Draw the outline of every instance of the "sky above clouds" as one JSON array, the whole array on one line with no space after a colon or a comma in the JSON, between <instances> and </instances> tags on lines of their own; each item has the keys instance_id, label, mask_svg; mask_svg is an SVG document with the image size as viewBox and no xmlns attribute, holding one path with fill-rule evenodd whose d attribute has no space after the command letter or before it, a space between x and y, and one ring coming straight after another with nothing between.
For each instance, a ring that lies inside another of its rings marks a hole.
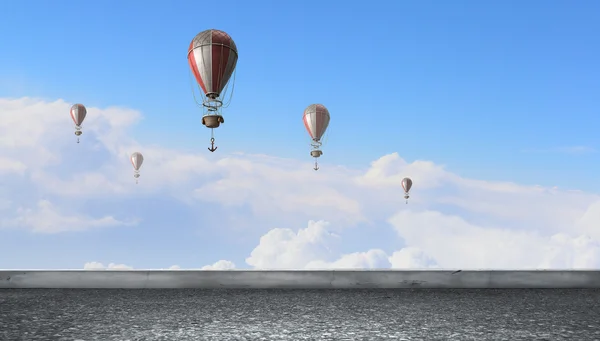
<instances>
[{"instance_id":1,"label":"sky above clouds","mask_svg":"<svg viewBox=\"0 0 600 341\"><path fill-rule=\"evenodd\" d=\"M350 4L342 8L324 4L314 20L322 20L320 30L300 25L311 4L239 3L229 16L200 23L180 19L199 4L154 5L138 9L132 18L130 5L110 1L100 4L64 3L46 8L40 1L32 12L22 3L9 4L11 17L0 14L0 33L10 28L11 36L0 35L7 52L0 54L0 246L0 269L190 269L473 268L477 269L600 268L600 187L597 183L597 114L600 104L596 89L600 88L599 50L589 33L600 27L590 14L598 11L596 2L581 2L566 9L557 5L540 14L532 4L515 11L512 4L463 2L464 7L425 2L396 4L380 2L389 8L384 14ZM241 51L233 103L224 112L225 124L216 131L217 153L208 153L209 131L200 124L201 111L194 106L185 57L186 47L195 34L212 26L230 33ZM301 117L303 109L313 102L326 104L331 113L330 132L318 172L314 172ZM81 143L77 144L68 108L79 101L88 107ZM360 41L392 44L376 61L358 47ZM145 158L137 186L128 156L138 150ZM70 30L66 17L76 12L88 18L80 30ZM46 63L37 61L28 40L35 32ZM406 205L400 181L407 176L415 182ZM82 46L79 53L66 53L75 41ZM360 13L365 23L342 19ZM355 71L358 64L373 72ZM35 25L23 24L26 14ZM390 13L403 13L398 21ZM530 13L538 13L533 26ZM169 23L156 28L155 21Z\"/></svg>"}]
</instances>

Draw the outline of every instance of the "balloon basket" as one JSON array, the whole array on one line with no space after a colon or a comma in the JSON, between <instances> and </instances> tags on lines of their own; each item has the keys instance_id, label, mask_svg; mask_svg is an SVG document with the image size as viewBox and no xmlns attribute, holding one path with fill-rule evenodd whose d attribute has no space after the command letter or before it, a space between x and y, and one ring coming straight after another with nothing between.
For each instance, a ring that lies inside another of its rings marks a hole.
<instances>
[{"instance_id":1,"label":"balloon basket","mask_svg":"<svg viewBox=\"0 0 600 341\"><path fill-rule=\"evenodd\" d=\"M312 150L310 153L312 157L316 158L320 157L323 153L321 150Z\"/></svg>"},{"instance_id":2,"label":"balloon basket","mask_svg":"<svg viewBox=\"0 0 600 341\"><path fill-rule=\"evenodd\" d=\"M202 124L206 126L208 128L218 128L222 122L223 124L224 122L224 118L220 115L212 115L208 114L210 115L205 115L202 119Z\"/></svg>"}]
</instances>

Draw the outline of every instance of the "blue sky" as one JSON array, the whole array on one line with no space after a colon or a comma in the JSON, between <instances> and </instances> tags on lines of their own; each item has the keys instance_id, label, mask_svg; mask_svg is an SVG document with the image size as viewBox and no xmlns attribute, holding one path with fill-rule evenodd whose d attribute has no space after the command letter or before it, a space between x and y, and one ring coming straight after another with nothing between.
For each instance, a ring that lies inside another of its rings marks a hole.
<instances>
[{"instance_id":1,"label":"blue sky","mask_svg":"<svg viewBox=\"0 0 600 341\"><path fill-rule=\"evenodd\" d=\"M5 223L0 239L17 256L0 260L0 267L80 267L84 262L122 263L137 267L197 267L228 259L240 267L264 234L275 228L304 229L308 220L329 222L330 229L341 229L340 255L380 248L389 253L411 245L398 229L389 228L393 214L407 214L406 207L381 202L381 210L366 207L378 199L377 190L393 190L401 198L397 182L365 194L358 189L351 196L366 212L364 221L349 222L328 210L291 214L285 210L257 214L255 193L237 206L217 200L181 198L227 173L191 176L165 172L163 177L180 176L190 181L161 187L159 177L148 192L93 193L92 185L88 197L65 194L34 176L35 171L76 179L95 170L109 178L119 154L110 147L131 145L161 149L166 156L182 152L207 164L223 165L221 158L244 156L257 170L265 161L256 154L278 158L264 169L281 167L282 178L311 163L307 138L301 119L303 109L311 103L324 103L331 113L330 135L321 162L320 179L310 200L317 201L330 185L339 194L349 187L338 179L367 175L371 162L396 152L407 163L396 168L404 176L416 177L437 167L465 179L510 182L529 188L535 185L582 191L581 208L562 208L570 214L587 211L600 189L597 179L599 138L597 133L600 83L599 3L592 1L485 1L422 1L324 2L230 1L218 6L196 1L138 3L134 2L19 1L3 3L0 12L0 99L36 98L42 101L37 105L20 102L31 115L47 115L38 107L64 100L64 106L80 101L106 119L106 132L116 129L124 140L104 141L84 125L83 146L72 146L69 120L63 122L69 144L57 143L53 151L66 157L51 166L28 164L24 174L5 176L5 196L16 205L6 210L35 206L40 200L49 200L57 211L68 212L71 207L85 217L111 216L131 222L131 226L56 233L37 233ZM209 27L224 30L234 38L239 50L234 99L224 112L226 123L216 131L218 153L207 153L209 131L200 124L201 113L192 99L186 50L193 36ZM415 182L415 191L426 186L432 198L455 194L454 203L417 201L410 210L459 216L468 223L511 229L506 220L482 211L471 212L469 203L459 208L455 202L468 198L460 182L445 183L423 177L430 184ZM276 181L265 175L261 190L267 207L280 201ZM523 224L544 236L528 219L514 217L513 226ZM224 188L222 183L200 192L211 198ZM136 117L139 112L140 122L121 124L115 117ZM292 182L313 181L314 173L288 180ZM40 135L39 142L51 148L50 133ZM583 234L566 227L551 232ZM481 193L468 196L476 202L486 201ZM232 169L230 181L243 177ZM293 188L288 190L289 197L297 198ZM369 204L361 199L375 194ZM12 154L7 144L3 157ZM427 248L415 241L421 252ZM380 178L392 175L380 171ZM441 260L429 254L442 267ZM239 196L233 189L228 195Z\"/></svg>"}]
</instances>

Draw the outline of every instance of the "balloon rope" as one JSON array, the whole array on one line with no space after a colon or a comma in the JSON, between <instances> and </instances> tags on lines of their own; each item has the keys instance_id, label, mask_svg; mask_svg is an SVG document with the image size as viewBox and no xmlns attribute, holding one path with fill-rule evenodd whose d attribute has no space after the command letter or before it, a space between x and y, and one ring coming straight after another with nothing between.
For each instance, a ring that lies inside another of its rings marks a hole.
<instances>
[{"instance_id":1,"label":"balloon rope","mask_svg":"<svg viewBox=\"0 0 600 341\"><path fill-rule=\"evenodd\" d=\"M326 132L322 142L323 145L327 143L329 138L329 128Z\"/></svg>"},{"instance_id":2,"label":"balloon rope","mask_svg":"<svg viewBox=\"0 0 600 341\"><path fill-rule=\"evenodd\" d=\"M199 103L196 96L195 95L193 79L191 70L189 70L189 76L191 89L193 96L194 99L197 105L198 106L202 108L205 107L200 103Z\"/></svg>"},{"instance_id":3,"label":"balloon rope","mask_svg":"<svg viewBox=\"0 0 600 341\"><path fill-rule=\"evenodd\" d=\"M234 69L233 77L233 81L231 85L231 93L227 102L221 107L226 108L230 105L232 99L235 87L235 82L237 70ZM229 83L228 85L225 92L226 93L227 93L229 89Z\"/></svg>"}]
</instances>

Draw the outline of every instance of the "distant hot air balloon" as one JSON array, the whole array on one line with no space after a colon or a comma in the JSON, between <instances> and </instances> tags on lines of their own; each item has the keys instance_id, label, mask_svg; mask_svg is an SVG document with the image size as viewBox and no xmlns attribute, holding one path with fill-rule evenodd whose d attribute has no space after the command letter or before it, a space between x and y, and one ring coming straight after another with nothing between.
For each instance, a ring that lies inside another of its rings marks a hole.
<instances>
[{"instance_id":1,"label":"distant hot air balloon","mask_svg":"<svg viewBox=\"0 0 600 341\"><path fill-rule=\"evenodd\" d=\"M315 158L315 165L314 169L315 171L319 169L317 160L323 153L320 149L322 144L321 139L327 130L330 120L330 116L329 112L325 106L321 104L313 104L304 109L303 119L304 125L311 139L311 145L313 149L311 152L311 156Z\"/></svg>"},{"instance_id":2,"label":"distant hot air balloon","mask_svg":"<svg viewBox=\"0 0 600 341\"><path fill-rule=\"evenodd\" d=\"M71 107L70 112L70 114L72 119L75 124L75 134L77 137L77 143L79 143L79 137L82 133L81 129L81 125L86 117L87 111L84 105L80 104L75 104Z\"/></svg>"},{"instance_id":3,"label":"distant hot air balloon","mask_svg":"<svg viewBox=\"0 0 600 341\"><path fill-rule=\"evenodd\" d=\"M402 181L402 186L405 192L405 194L404 198L406 199L406 203L408 203L410 189L411 189L413 183L411 179L409 178L404 178Z\"/></svg>"},{"instance_id":4,"label":"distant hot air balloon","mask_svg":"<svg viewBox=\"0 0 600 341\"><path fill-rule=\"evenodd\" d=\"M135 152L130 156L130 160L134 169L134 177L136 180L136 184L138 183L138 179L140 176L139 171L143 163L144 159L143 155L139 152Z\"/></svg>"},{"instance_id":5,"label":"distant hot air balloon","mask_svg":"<svg viewBox=\"0 0 600 341\"><path fill-rule=\"evenodd\" d=\"M225 104L223 99L227 92L226 87L235 70L238 58L238 53L236 45L233 40L226 32L214 29L210 29L199 33L195 36L189 46L187 58L191 71L203 93L202 103L197 103L205 109L202 120L202 124L211 129L211 148L207 148L213 153L218 147L214 147L214 128L218 128L224 121L221 111L221 108L228 106L234 89Z\"/></svg>"}]
</instances>

